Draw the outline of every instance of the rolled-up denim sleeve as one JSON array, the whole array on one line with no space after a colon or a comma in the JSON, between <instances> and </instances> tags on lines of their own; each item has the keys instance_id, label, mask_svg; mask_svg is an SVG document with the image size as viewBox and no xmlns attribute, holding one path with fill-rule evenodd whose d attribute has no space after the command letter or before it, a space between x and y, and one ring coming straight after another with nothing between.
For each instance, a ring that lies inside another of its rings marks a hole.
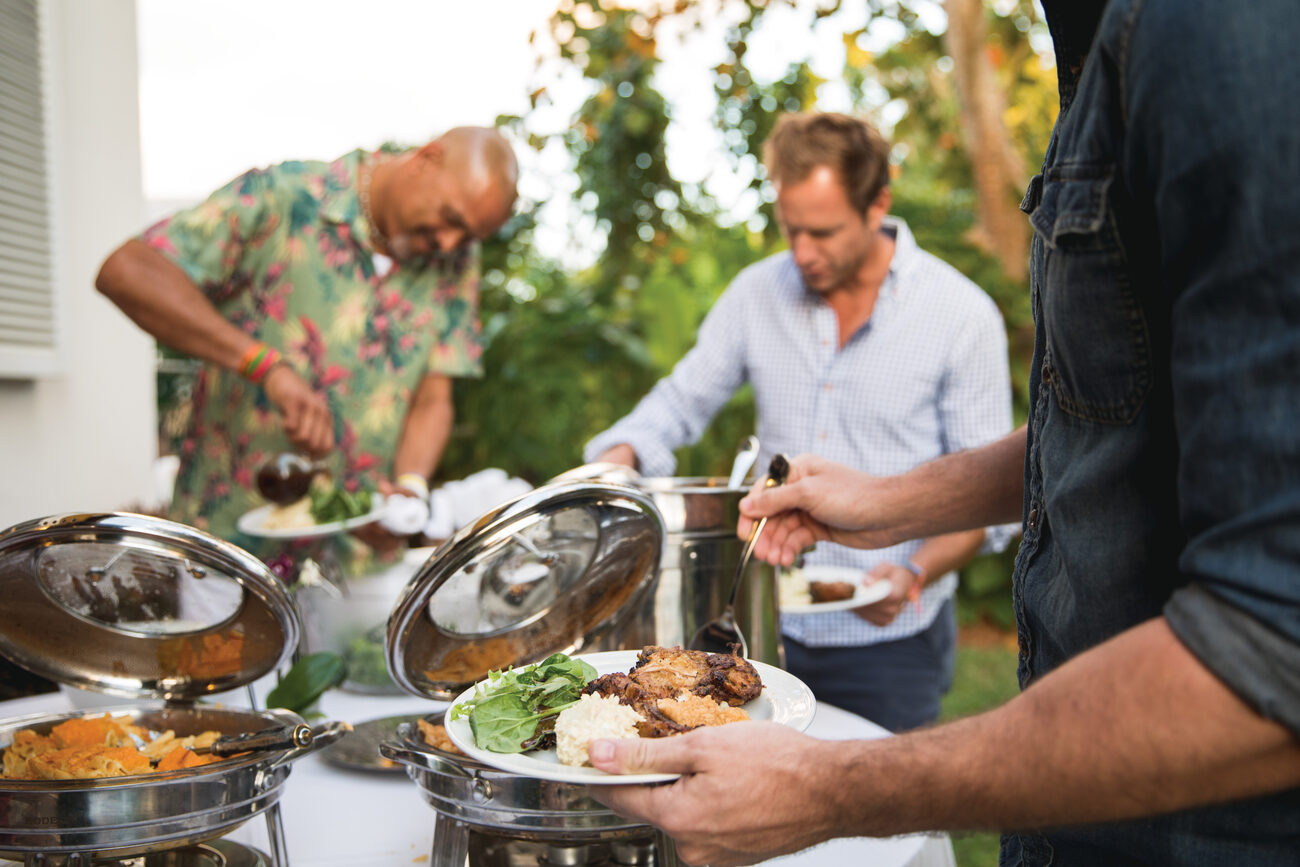
<instances>
[{"instance_id":1,"label":"rolled-up denim sleeve","mask_svg":"<svg viewBox=\"0 0 1300 867\"><path fill-rule=\"evenodd\" d=\"M1140 201L1151 201L1160 279L1170 300L1171 373L1177 442L1180 519L1187 540L1179 564L1187 587L1173 594L1165 613L1173 631L1202 662L1257 711L1300 732L1297 650L1300 646L1300 233L1300 127L1294 110L1300 99L1300 20L1292 0L1264 0L1248 13L1212 0L1150 0L1136 19L1123 61L1128 180Z\"/></svg>"},{"instance_id":2,"label":"rolled-up denim sleeve","mask_svg":"<svg viewBox=\"0 0 1300 867\"><path fill-rule=\"evenodd\" d=\"M744 338L739 293L734 287L724 292L706 317L699 330L695 346L680 360L668 376L660 380L629 414L588 442L584 448L584 460L591 461L614 445L627 444L637 452L640 473L646 476L671 476L676 468L675 448L697 440L713 417L746 379Z\"/></svg>"}]
</instances>

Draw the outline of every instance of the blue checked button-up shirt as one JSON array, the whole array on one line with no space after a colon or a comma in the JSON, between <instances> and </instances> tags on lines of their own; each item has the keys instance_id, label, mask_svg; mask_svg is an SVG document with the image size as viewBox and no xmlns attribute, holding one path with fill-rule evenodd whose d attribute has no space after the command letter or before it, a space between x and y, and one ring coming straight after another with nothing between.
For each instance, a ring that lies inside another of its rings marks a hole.
<instances>
[{"instance_id":1,"label":"blue checked button-up shirt","mask_svg":"<svg viewBox=\"0 0 1300 867\"><path fill-rule=\"evenodd\" d=\"M919 248L905 222L888 217L884 228L896 238L895 254L870 319L840 348L836 313L816 294L806 290L790 253L778 253L743 270L721 296L700 327L696 345L629 415L590 441L583 452L588 462L619 442L634 447L645 476L671 476L675 468L674 448L696 441L716 413L743 383L752 382L757 408L757 434L764 449L757 466L763 467L774 453L815 453L875 475L894 475L945 454L983 445L1008 433L1012 421L1005 325L992 299L957 270ZM887 627L877 627L848 612L781 617L784 634L812 646L859 646L906 637L927 628L956 587L956 573L933 577L922 593L920 611L910 605ZM824 543L807 555L805 564L847 566L868 570L880 562L906 562L923 542L916 541L867 552ZM986 549L1004 546L1013 529L993 528Z\"/></svg>"}]
</instances>

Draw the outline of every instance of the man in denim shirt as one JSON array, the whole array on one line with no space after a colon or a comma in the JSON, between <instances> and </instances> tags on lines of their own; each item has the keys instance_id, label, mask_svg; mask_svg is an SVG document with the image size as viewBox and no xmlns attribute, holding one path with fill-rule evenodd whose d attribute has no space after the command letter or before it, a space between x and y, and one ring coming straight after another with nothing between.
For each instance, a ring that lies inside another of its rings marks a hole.
<instances>
[{"instance_id":1,"label":"man in denim shirt","mask_svg":"<svg viewBox=\"0 0 1300 867\"><path fill-rule=\"evenodd\" d=\"M700 732L662 741L596 742L592 764L609 771L640 768L693 773L668 789L629 788L601 795L621 812L666 828L686 861L743 864L836 836L970 828L1031 829L1004 837L1003 865L1224 864L1300 864L1300 264L1300 10L1293 0L1264 0L1243 6L1200 0L1045 2L1056 45L1063 106L1043 168L1024 201L1035 231L1031 285L1037 338L1029 425L992 446L942 458L902 476L875 479L817 458L796 459L790 485L750 496L741 506L747 516L774 515L756 553L786 563L806 544L823 539L866 547L1023 516L1024 536L1014 576L1023 694L997 710L939 728L871 743L821 743L768 724Z\"/></svg>"}]
</instances>

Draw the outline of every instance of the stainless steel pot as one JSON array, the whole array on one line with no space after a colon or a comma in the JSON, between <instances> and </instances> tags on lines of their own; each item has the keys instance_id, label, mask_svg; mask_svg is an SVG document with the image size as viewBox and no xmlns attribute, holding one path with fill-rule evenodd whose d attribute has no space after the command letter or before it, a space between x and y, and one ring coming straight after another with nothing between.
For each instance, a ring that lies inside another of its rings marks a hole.
<instances>
[{"instance_id":1,"label":"stainless steel pot","mask_svg":"<svg viewBox=\"0 0 1300 867\"><path fill-rule=\"evenodd\" d=\"M92 853L97 857L128 858L203 842L224 835L278 802L292 762L338 739L347 729L337 722L317 732L309 746L238 756L204 766L175 771L90 780L0 780L0 857ZM12 719L0 724L0 745L8 745L17 731L30 728L43 735L64 720L110 713L152 731L174 730L178 738L213 730L228 736L303 724L300 716L283 710L260 712L204 707L170 707L163 705L142 705L66 714L43 714Z\"/></svg>"},{"instance_id":2,"label":"stainless steel pot","mask_svg":"<svg viewBox=\"0 0 1300 867\"><path fill-rule=\"evenodd\" d=\"M643 477L632 483L649 494L665 525L664 550L652 595L635 615L628 618L616 638L620 646L605 646L598 649L634 648L649 644L686 646L699 627L722 613L745 543L736 534L740 503L748 488L727 488L728 480L721 477ZM779 627L776 570L765 562L750 560L735 605L736 621L749 644L749 657L779 667L784 667L784 650Z\"/></svg>"}]
</instances>

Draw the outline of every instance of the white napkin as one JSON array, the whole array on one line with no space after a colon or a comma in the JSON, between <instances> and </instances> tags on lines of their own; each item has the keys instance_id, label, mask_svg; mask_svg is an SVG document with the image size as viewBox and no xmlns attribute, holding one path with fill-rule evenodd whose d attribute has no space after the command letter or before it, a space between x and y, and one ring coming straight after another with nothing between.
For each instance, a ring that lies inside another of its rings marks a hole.
<instances>
[{"instance_id":1,"label":"white napkin","mask_svg":"<svg viewBox=\"0 0 1300 867\"><path fill-rule=\"evenodd\" d=\"M454 532L456 528L453 517L453 504L450 495L441 488L431 491L429 505L430 517L422 533L428 538L440 540L449 538Z\"/></svg>"},{"instance_id":2,"label":"white napkin","mask_svg":"<svg viewBox=\"0 0 1300 867\"><path fill-rule=\"evenodd\" d=\"M509 477L503 469L490 468L475 473L461 480L448 482L430 493L429 515L424 530L424 535L431 539L445 539L462 527L476 520L485 513L505 502L532 490L532 485L523 479Z\"/></svg>"},{"instance_id":3,"label":"white napkin","mask_svg":"<svg viewBox=\"0 0 1300 867\"><path fill-rule=\"evenodd\" d=\"M380 520L381 526L395 536L409 536L421 531L429 521L430 510L423 500L416 497L399 494L393 494L386 499L384 516Z\"/></svg>"}]
</instances>

